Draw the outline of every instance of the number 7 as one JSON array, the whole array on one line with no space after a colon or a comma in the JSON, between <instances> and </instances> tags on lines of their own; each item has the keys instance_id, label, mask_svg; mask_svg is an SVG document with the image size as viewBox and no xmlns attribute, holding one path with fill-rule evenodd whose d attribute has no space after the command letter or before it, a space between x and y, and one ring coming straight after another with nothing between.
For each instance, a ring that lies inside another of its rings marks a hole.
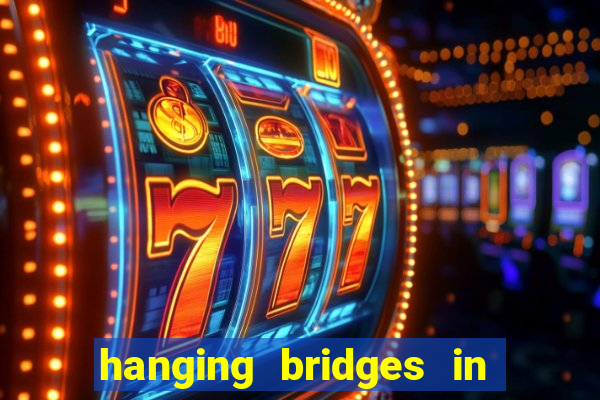
<instances>
[{"instance_id":1,"label":"number 7","mask_svg":"<svg viewBox=\"0 0 600 400\"><path fill-rule=\"evenodd\" d=\"M190 179L183 180L175 186L169 177L147 177L145 182L146 190L148 225L148 239L147 254L149 258L167 257L172 253L175 240L178 234L195 242L183 261L172 284L160 336L161 338L190 337L202 336L211 309L215 283L217 277L221 259L237 209L237 182L232 178L218 178L214 187L200 180Z\"/></svg>"},{"instance_id":2,"label":"number 7","mask_svg":"<svg viewBox=\"0 0 600 400\"><path fill-rule=\"evenodd\" d=\"M348 175L341 175L342 192L343 226L353 225L355 218L355 211L359 211L359 216L349 243L345 261L337 294L342 294L357 290L360 288L368 259L372 235L376 218L380 195L380 182L378 176L370 175L367 179L360 177L352 177Z\"/></svg>"},{"instance_id":3,"label":"number 7","mask_svg":"<svg viewBox=\"0 0 600 400\"><path fill-rule=\"evenodd\" d=\"M298 223L289 235L280 260L266 316L270 318L297 308L298 306L307 275L313 239L323 200L323 183L321 177L309 177L308 183L297 178L287 178L284 182L283 178L270 176L266 178L269 202L270 238L283 237L288 217Z\"/></svg>"}]
</instances>

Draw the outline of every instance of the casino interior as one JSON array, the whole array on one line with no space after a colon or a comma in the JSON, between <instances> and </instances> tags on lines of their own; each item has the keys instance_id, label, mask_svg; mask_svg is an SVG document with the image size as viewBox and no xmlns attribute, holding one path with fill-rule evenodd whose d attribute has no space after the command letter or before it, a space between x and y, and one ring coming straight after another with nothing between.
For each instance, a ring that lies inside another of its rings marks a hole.
<instances>
[{"instance_id":1,"label":"casino interior","mask_svg":"<svg viewBox=\"0 0 600 400\"><path fill-rule=\"evenodd\" d=\"M178 0L0 0L0 375L0 399L76 399L93 397L92 338L161 338L158 353L176 353L172 338L424 337L451 338L507 338L507 392L482 393L387 392L305 393L304 398L407 399L599 398L600 387L600 246L598 157L600 153L600 28L597 22L600 4L589 0L476 1L472 0ZM155 383L144 392L128 391L124 384L107 386L95 396L104 399L179 398ZM257 398L294 398L288 394L263 393Z\"/></svg>"}]
</instances>

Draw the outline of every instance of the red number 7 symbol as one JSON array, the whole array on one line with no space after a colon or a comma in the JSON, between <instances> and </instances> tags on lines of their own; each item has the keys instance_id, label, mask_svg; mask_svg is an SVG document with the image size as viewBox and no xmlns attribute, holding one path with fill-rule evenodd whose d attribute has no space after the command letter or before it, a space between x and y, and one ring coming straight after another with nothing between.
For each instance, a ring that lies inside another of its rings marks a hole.
<instances>
[{"instance_id":1,"label":"red number 7 symbol","mask_svg":"<svg viewBox=\"0 0 600 400\"><path fill-rule=\"evenodd\" d=\"M357 290L360 288L368 259L372 235L377 213L380 196L380 182L378 176L370 175L367 179L360 177L351 177L347 175L341 175L342 193L343 225L348 226L353 224L355 220L355 211L359 212L359 216L349 243L340 283L337 294L342 294Z\"/></svg>"},{"instance_id":2,"label":"red number 7 symbol","mask_svg":"<svg viewBox=\"0 0 600 400\"><path fill-rule=\"evenodd\" d=\"M149 258L165 257L171 255L176 237L182 236L193 241L193 246L181 264L171 287L160 338L189 337L196 337L203 335L212 305L215 284L222 256L237 209L237 182L232 178L218 178L214 187L200 180L190 179L183 180L175 186L169 177L148 177L145 182L147 201L148 231L147 254Z\"/></svg>"},{"instance_id":3,"label":"red number 7 symbol","mask_svg":"<svg viewBox=\"0 0 600 400\"><path fill-rule=\"evenodd\" d=\"M309 177L308 183L297 178L288 178L284 181L282 177L266 177L269 202L270 224L270 238L283 237L288 217L298 223L289 235L278 267L274 286L272 292L267 313L268 318L296 309L298 306L307 275L313 239L323 200L323 183L321 177Z\"/></svg>"}]
</instances>

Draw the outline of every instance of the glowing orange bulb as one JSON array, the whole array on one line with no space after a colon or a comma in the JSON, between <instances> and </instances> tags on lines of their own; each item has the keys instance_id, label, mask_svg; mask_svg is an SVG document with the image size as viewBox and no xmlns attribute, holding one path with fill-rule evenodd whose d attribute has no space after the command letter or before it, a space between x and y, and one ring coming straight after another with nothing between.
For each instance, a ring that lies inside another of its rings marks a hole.
<instances>
[{"instance_id":1,"label":"glowing orange bulb","mask_svg":"<svg viewBox=\"0 0 600 400\"><path fill-rule=\"evenodd\" d=\"M18 394L17 400L30 400L30 394L27 392L22 392Z\"/></svg>"},{"instance_id":2,"label":"glowing orange bulb","mask_svg":"<svg viewBox=\"0 0 600 400\"><path fill-rule=\"evenodd\" d=\"M30 262L25 262L23 266L23 269L25 273L32 273L36 271L37 269L37 264L34 262L28 261Z\"/></svg>"},{"instance_id":3,"label":"glowing orange bulb","mask_svg":"<svg viewBox=\"0 0 600 400\"><path fill-rule=\"evenodd\" d=\"M55 112L48 112L45 117L45 120L48 124L53 125L57 123L58 121L58 114Z\"/></svg>"},{"instance_id":4,"label":"glowing orange bulb","mask_svg":"<svg viewBox=\"0 0 600 400\"><path fill-rule=\"evenodd\" d=\"M64 339L65 335L65 333L64 328L60 327L54 327L51 334L53 338L53 339L58 340Z\"/></svg>"},{"instance_id":5,"label":"glowing orange bulb","mask_svg":"<svg viewBox=\"0 0 600 400\"><path fill-rule=\"evenodd\" d=\"M59 143L61 142L54 141L50 143L48 148L51 153L53 154L57 154L61 152L62 150L62 145Z\"/></svg>"},{"instance_id":6,"label":"glowing orange bulb","mask_svg":"<svg viewBox=\"0 0 600 400\"><path fill-rule=\"evenodd\" d=\"M34 338L35 336L35 330L32 328L27 327L29 328L24 328L22 331L22 338L25 340L30 340Z\"/></svg>"},{"instance_id":7,"label":"glowing orange bulb","mask_svg":"<svg viewBox=\"0 0 600 400\"><path fill-rule=\"evenodd\" d=\"M25 98L21 97L17 97L13 98L13 103L12 103L15 108L23 108L27 106L27 101Z\"/></svg>"},{"instance_id":8,"label":"glowing orange bulb","mask_svg":"<svg viewBox=\"0 0 600 400\"><path fill-rule=\"evenodd\" d=\"M45 34L43 30L41 29L36 29L33 33L33 37L35 41L41 42L42 41L45 39Z\"/></svg>"},{"instance_id":9,"label":"glowing orange bulb","mask_svg":"<svg viewBox=\"0 0 600 400\"><path fill-rule=\"evenodd\" d=\"M8 55L13 55L17 53L17 49L16 45L9 43L8 43L3 46L3 52Z\"/></svg>"},{"instance_id":10,"label":"glowing orange bulb","mask_svg":"<svg viewBox=\"0 0 600 400\"><path fill-rule=\"evenodd\" d=\"M60 398L60 394L58 390L54 389L49 389L51 390L48 390L46 398L48 399L46 400L59 400Z\"/></svg>"},{"instance_id":11,"label":"glowing orange bulb","mask_svg":"<svg viewBox=\"0 0 600 400\"><path fill-rule=\"evenodd\" d=\"M26 127L19 127L17 130L17 135L20 137L29 137L31 136L31 132L30 128Z\"/></svg>"},{"instance_id":12,"label":"glowing orange bulb","mask_svg":"<svg viewBox=\"0 0 600 400\"><path fill-rule=\"evenodd\" d=\"M42 68L40 69L45 69L49 67L50 65L50 61L48 57L40 57L37 62L38 67Z\"/></svg>"},{"instance_id":13,"label":"glowing orange bulb","mask_svg":"<svg viewBox=\"0 0 600 400\"><path fill-rule=\"evenodd\" d=\"M13 29L14 25L12 20L11 19L3 18L1 19L0 20L0 29L9 30Z\"/></svg>"},{"instance_id":14,"label":"glowing orange bulb","mask_svg":"<svg viewBox=\"0 0 600 400\"><path fill-rule=\"evenodd\" d=\"M53 236L53 242L57 245L63 245L66 243L67 239L65 233L61 232L56 232Z\"/></svg>"},{"instance_id":15,"label":"glowing orange bulb","mask_svg":"<svg viewBox=\"0 0 600 400\"><path fill-rule=\"evenodd\" d=\"M65 212L66 208L66 206L64 202L60 201L55 201L52 205L52 209L54 213L59 214L61 214Z\"/></svg>"},{"instance_id":16,"label":"glowing orange bulb","mask_svg":"<svg viewBox=\"0 0 600 400\"><path fill-rule=\"evenodd\" d=\"M55 91L53 85L49 84L44 84L41 89L41 91L43 95L48 97L54 95Z\"/></svg>"},{"instance_id":17,"label":"glowing orange bulb","mask_svg":"<svg viewBox=\"0 0 600 400\"><path fill-rule=\"evenodd\" d=\"M27 154L23 154L20 158L20 164L24 166L28 166L32 164L33 164L33 158L31 155Z\"/></svg>"},{"instance_id":18,"label":"glowing orange bulb","mask_svg":"<svg viewBox=\"0 0 600 400\"><path fill-rule=\"evenodd\" d=\"M52 358L49 363L49 368L54 371L57 371L62 369L62 362L60 359L56 358Z\"/></svg>"},{"instance_id":19,"label":"glowing orange bulb","mask_svg":"<svg viewBox=\"0 0 600 400\"><path fill-rule=\"evenodd\" d=\"M20 364L20 370L23 372L27 372L31 371L33 367L33 363L29 360L22 360Z\"/></svg>"},{"instance_id":20,"label":"glowing orange bulb","mask_svg":"<svg viewBox=\"0 0 600 400\"><path fill-rule=\"evenodd\" d=\"M10 80L21 80L23 79L23 75L21 71L17 70L10 70L8 75Z\"/></svg>"},{"instance_id":21,"label":"glowing orange bulb","mask_svg":"<svg viewBox=\"0 0 600 400\"><path fill-rule=\"evenodd\" d=\"M64 308L66 305L66 300L65 296L62 295L58 295L54 297L53 301L53 305L57 308Z\"/></svg>"},{"instance_id":22,"label":"glowing orange bulb","mask_svg":"<svg viewBox=\"0 0 600 400\"><path fill-rule=\"evenodd\" d=\"M37 4L31 4L28 8L28 13L33 16L39 15L41 10L39 5Z\"/></svg>"},{"instance_id":23,"label":"glowing orange bulb","mask_svg":"<svg viewBox=\"0 0 600 400\"><path fill-rule=\"evenodd\" d=\"M62 172L58 171L52 171L50 175L50 180L55 183L59 183L63 182L64 178L64 174Z\"/></svg>"},{"instance_id":24,"label":"glowing orange bulb","mask_svg":"<svg viewBox=\"0 0 600 400\"><path fill-rule=\"evenodd\" d=\"M67 273L67 268L66 266L62 264L59 264L54 267L54 275L57 277L65 277Z\"/></svg>"},{"instance_id":25,"label":"glowing orange bulb","mask_svg":"<svg viewBox=\"0 0 600 400\"><path fill-rule=\"evenodd\" d=\"M23 304L27 306L33 305L35 304L37 299L35 294L25 294L23 298Z\"/></svg>"},{"instance_id":26,"label":"glowing orange bulb","mask_svg":"<svg viewBox=\"0 0 600 400\"><path fill-rule=\"evenodd\" d=\"M25 198L30 198L35 196L35 190L32 188L23 188L22 191L22 196Z\"/></svg>"}]
</instances>

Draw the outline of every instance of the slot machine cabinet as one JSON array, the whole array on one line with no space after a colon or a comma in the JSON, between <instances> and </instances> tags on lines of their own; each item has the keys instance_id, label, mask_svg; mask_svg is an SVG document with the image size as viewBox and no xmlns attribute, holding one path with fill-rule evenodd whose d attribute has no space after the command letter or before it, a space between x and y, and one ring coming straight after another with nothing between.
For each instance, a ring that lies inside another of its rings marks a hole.
<instances>
[{"instance_id":1,"label":"slot machine cabinet","mask_svg":"<svg viewBox=\"0 0 600 400\"><path fill-rule=\"evenodd\" d=\"M510 237L510 241L507 245L501 262L505 265L504 269L513 271L513 280L505 279L505 286L510 290L522 290L529 279L532 254L535 250L534 242L543 233L542 214L545 208L543 195L544 181L544 159L536 155L535 151L531 150L515 157L510 164L509 206L508 226Z\"/></svg>"},{"instance_id":2,"label":"slot machine cabinet","mask_svg":"<svg viewBox=\"0 0 600 400\"><path fill-rule=\"evenodd\" d=\"M437 160L435 168L438 172L439 186L439 201L438 218L443 225L455 225L459 218L460 185L459 176L459 169L456 162L449 160Z\"/></svg>"},{"instance_id":3,"label":"slot machine cabinet","mask_svg":"<svg viewBox=\"0 0 600 400\"><path fill-rule=\"evenodd\" d=\"M554 159L552 165L552 208L549 234L547 240L547 247L549 252L555 260L560 273L562 285L569 293L580 296L588 300L597 287L598 277L597 265L594 259L594 242L598 233L597 214L598 210L597 175L597 156L593 153L586 153L582 147L560 153Z\"/></svg>"},{"instance_id":4,"label":"slot machine cabinet","mask_svg":"<svg viewBox=\"0 0 600 400\"><path fill-rule=\"evenodd\" d=\"M59 399L81 398L91 390L91 337L157 337L165 339L180 337L304 337L309 336L400 337L405 324L415 264L418 196L414 160L401 95L386 48L373 36L372 27L381 2L292 1L98 1L0 0L0 49L2 126L0 207L7 268L1 292L10 307L2 310L0 340L6 355L0 389L10 397Z\"/></svg>"},{"instance_id":5,"label":"slot machine cabinet","mask_svg":"<svg viewBox=\"0 0 600 400\"><path fill-rule=\"evenodd\" d=\"M496 159L484 161L481 166L480 201L480 219L483 226L480 230L480 234L484 239L481 244L481 253L486 257L490 259L499 259L502 254L502 247L506 242L505 233L503 229L507 221L509 204L508 203L508 161L506 157L502 156ZM493 260L485 262L487 268L495 269Z\"/></svg>"},{"instance_id":6,"label":"slot machine cabinet","mask_svg":"<svg viewBox=\"0 0 600 400\"><path fill-rule=\"evenodd\" d=\"M461 176L461 218L462 224L467 233L474 237L477 233L477 229L480 222L480 173L481 161L478 159L472 159L467 161L462 161Z\"/></svg>"},{"instance_id":7,"label":"slot machine cabinet","mask_svg":"<svg viewBox=\"0 0 600 400\"><path fill-rule=\"evenodd\" d=\"M421 228L423 232L428 234L433 232L436 228L437 224L437 212L439 205L439 178L435 170L432 165L424 169L420 184L420 197L421 201L419 210L421 222Z\"/></svg>"}]
</instances>

